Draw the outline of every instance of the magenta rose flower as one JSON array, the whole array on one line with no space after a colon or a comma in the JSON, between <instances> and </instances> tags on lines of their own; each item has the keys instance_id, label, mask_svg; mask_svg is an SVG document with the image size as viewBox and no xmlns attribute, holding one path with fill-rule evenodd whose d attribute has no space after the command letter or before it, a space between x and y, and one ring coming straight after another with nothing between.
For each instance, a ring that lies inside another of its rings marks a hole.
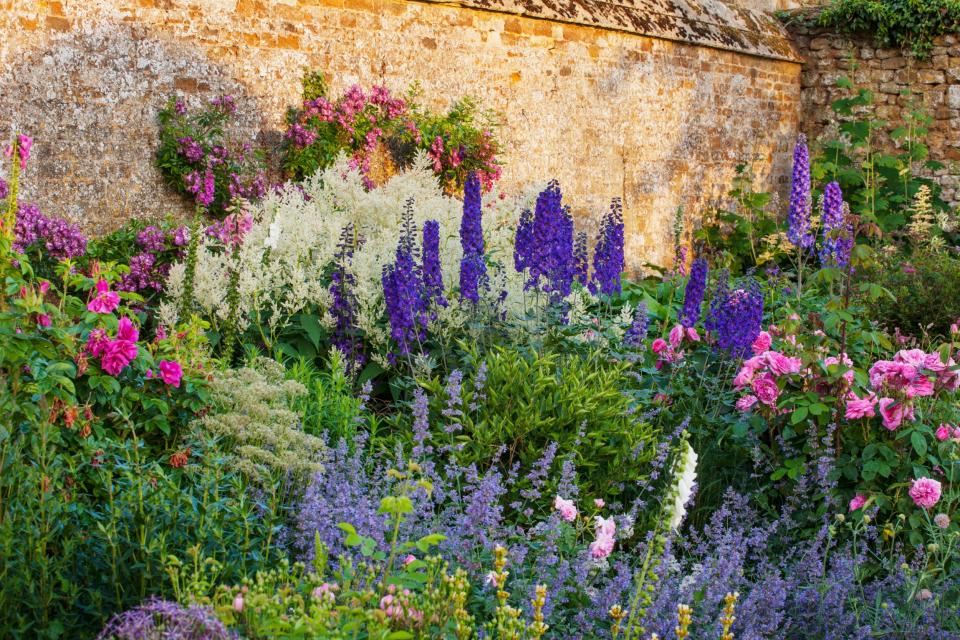
<instances>
[{"instance_id":1,"label":"magenta rose flower","mask_svg":"<svg viewBox=\"0 0 960 640\"><path fill-rule=\"evenodd\" d=\"M941 483L930 478L922 477L914 481L908 493L916 505L922 508L928 509L934 506L939 500L941 496Z\"/></svg>"},{"instance_id":2,"label":"magenta rose flower","mask_svg":"<svg viewBox=\"0 0 960 640\"><path fill-rule=\"evenodd\" d=\"M851 500L849 504L849 511L852 512L862 508L866 504L867 500L866 496L862 494L857 494Z\"/></svg>"},{"instance_id":3,"label":"magenta rose flower","mask_svg":"<svg viewBox=\"0 0 960 640\"><path fill-rule=\"evenodd\" d=\"M766 331L761 331L750 347L755 355L759 355L769 350L772 344L772 336Z\"/></svg>"},{"instance_id":4,"label":"magenta rose flower","mask_svg":"<svg viewBox=\"0 0 960 640\"><path fill-rule=\"evenodd\" d=\"M745 412L752 408L756 404L758 400L756 396L752 395L747 395L740 398L736 403L736 407L740 412Z\"/></svg>"},{"instance_id":5,"label":"magenta rose flower","mask_svg":"<svg viewBox=\"0 0 960 640\"><path fill-rule=\"evenodd\" d=\"M161 360L159 363L160 376L165 383L174 387L179 388L183 374L181 365L177 361Z\"/></svg>"},{"instance_id":6,"label":"magenta rose flower","mask_svg":"<svg viewBox=\"0 0 960 640\"><path fill-rule=\"evenodd\" d=\"M770 375L765 375L761 377L754 379L751 386L759 402L771 407L775 407L780 392L774 379Z\"/></svg>"},{"instance_id":7,"label":"magenta rose flower","mask_svg":"<svg viewBox=\"0 0 960 640\"><path fill-rule=\"evenodd\" d=\"M96 283L96 294L92 300L87 304L87 309L92 312L102 314L108 314L113 312L119 304L120 300L119 295L115 292L109 290L109 285L106 281L101 279Z\"/></svg>"},{"instance_id":8,"label":"magenta rose flower","mask_svg":"<svg viewBox=\"0 0 960 640\"><path fill-rule=\"evenodd\" d=\"M879 401L879 410L883 421L883 425L889 430L896 430L902 423L905 419L914 420L913 408L903 403L890 398L881 398Z\"/></svg>"},{"instance_id":9,"label":"magenta rose flower","mask_svg":"<svg viewBox=\"0 0 960 640\"><path fill-rule=\"evenodd\" d=\"M848 397L846 407L845 418L849 420L855 419L866 418L875 416L875 406L877 402L876 396L871 394L863 398L860 398L851 392Z\"/></svg>"}]
</instances>

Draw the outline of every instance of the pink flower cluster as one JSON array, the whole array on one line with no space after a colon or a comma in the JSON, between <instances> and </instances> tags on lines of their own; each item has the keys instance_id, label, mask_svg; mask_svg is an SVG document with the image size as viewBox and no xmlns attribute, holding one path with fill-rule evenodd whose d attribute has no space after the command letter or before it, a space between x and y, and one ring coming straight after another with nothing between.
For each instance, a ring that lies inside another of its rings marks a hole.
<instances>
[{"instance_id":1,"label":"pink flower cluster","mask_svg":"<svg viewBox=\"0 0 960 640\"><path fill-rule=\"evenodd\" d=\"M603 559L607 557L612 553L615 542L614 536L616 529L616 525L612 517L608 518L604 518L600 516L596 516L595 539L589 546L590 554L594 559Z\"/></svg>"},{"instance_id":2,"label":"pink flower cluster","mask_svg":"<svg viewBox=\"0 0 960 640\"><path fill-rule=\"evenodd\" d=\"M558 495L555 499L554 507L559 512L561 517L564 521L571 522L575 521L578 515L578 511L575 505L572 501L564 499Z\"/></svg>"},{"instance_id":3,"label":"pink flower cluster","mask_svg":"<svg viewBox=\"0 0 960 640\"><path fill-rule=\"evenodd\" d=\"M117 335L113 338L109 338L103 329L95 329L89 333L85 349L91 356L100 358L103 371L113 376L117 375L137 357L138 349L136 342L139 336L138 330L126 316L118 321Z\"/></svg>"},{"instance_id":4,"label":"pink flower cluster","mask_svg":"<svg viewBox=\"0 0 960 640\"><path fill-rule=\"evenodd\" d=\"M213 225L208 229L207 233L219 239L225 246L230 247L237 248L242 245L244 236L252 229L253 223L253 219L251 213L245 213L241 216L238 214L231 214L227 216L220 222Z\"/></svg>"},{"instance_id":5,"label":"pink flower cluster","mask_svg":"<svg viewBox=\"0 0 960 640\"><path fill-rule=\"evenodd\" d=\"M30 137L22 134L18 134L16 140L16 145L11 144L6 147L4 154L7 158L12 158L14 153L14 147L15 145L20 164L21 170L25 169L28 158L29 159L33 141Z\"/></svg>"},{"instance_id":6,"label":"pink flower cluster","mask_svg":"<svg viewBox=\"0 0 960 640\"><path fill-rule=\"evenodd\" d=\"M922 477L913 481L908 493L911 498L917 506L926 509L932 508L939 500L941 496L941 483L930 478Z\"/></svg>"},{"instance_id":7,"label":"pink flower cluster","mask_svg":"<svg viewBox=\"0 0 960 640\"><path fill-rule=\"evenodd\" d=\"M685 327L679 324L670 331L667 341L661 338L655 339L651 345L651 349L658 357L655 367L660 370L667 363L672 363L681 360L684 356L683 352L680 348L684 340L692 342L699 342L701 339L696 329L692 327Z\"/></svg>"},{"instance_id":8,"label":"pink flower cluster","mask_svg":"<svg viewBox=\"0 0 960 640\"><path fill-rule=\"evenodd\" d=\"M96 293L87 306L88 311L100 314L110 314L119 306L120 300L119 294L110 290L109 285L106 281L101 279L96 283Z\"/></svg>"},{"instance_id":9,"label":"pink flower cluster","mask_svg":"<svg viewBox=\"0 0 960 640\"><path fill-rule=\"evenodd\" d=\"M782 376L800 373L801 363L800 358L790 357L776 351L766 350L745 361L734 379L734 384L737 389L742 390L749 389L750 393L740 398L735 406L741 411L747 411L758 403L775 409L781 391L776 381ZM755 352L759 348L771 346L763 340L758 344L755 340L754 347Z\"/></svg>"},{"instance_id":10,"label":"pink flower cluster","mask_svg":"<svg viewBox=\"0 0 960 640\"><path fill-rule=\"evenodd\" d=\"M936 439L942 442L952 438L956 442L960 443L960 426L953 426L943 423L941 423L935 433Z\"/></svg>"},{"instance_id":11,"label":"pink flower cluster","mask_svg":"<svg viewBox=\"0 0 960 640\"><path fill-rule=\"evenodd\" d=\"M391 584L387 588L388 593L381 598L380 603L380 609L385 613L387 617L399 622L419 623L423 621L423 614L411 606L410 601L410 597L411 593L407 588L398 593L396 586Z\"/></svg>"}]
</instances>

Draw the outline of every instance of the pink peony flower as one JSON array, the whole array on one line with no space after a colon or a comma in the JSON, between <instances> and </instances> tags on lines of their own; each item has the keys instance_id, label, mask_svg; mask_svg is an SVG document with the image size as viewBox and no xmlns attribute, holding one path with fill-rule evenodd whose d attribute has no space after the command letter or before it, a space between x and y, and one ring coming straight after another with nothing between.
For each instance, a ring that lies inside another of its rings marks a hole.
<instances>
[{"instance_id":1,"label":"pink peony flower","mask_svg":"<svg viewBox=\"0 0 960 640\"><path fill-rule=\"evenodd\" d=\"M751 409L758 401L757 397L751 394L752 395L746 395L738 399L736 403L736 407L740 412L745 412Z\"/></svg>"},{"instance_id":2,"label":"pink peony flower","mask_svg":"<svg viewBox=\"0 0 960 640\"><path fill-rule=\"evenodd\" d=\"M758 399L761 403L771 407L775 407L780 392L774 379L768 374L753 380L751 386Z\"/></svg>"},{"instance_id":3,"label":"pink peony flower","mask_svg":"<svg viewBox=\"0 0 960 640\"><path fill-rule=\"evenodd\" d=\"M668 346L665 340L661 338L656 338L651 345L651 349L655 354L659 354L666 350Z\"/></svg>"},{"instance_id":4,"label":"pink peony flower","mask_svg":"<svg viewBox=\"0 0 960 640\"><path fill-rule=\"evenodd\" d=\"M875 416L875 406L877 402L877 397L873 394L860 398L851 392L848 396L846 404L845 418L849 420L864 418L871 418Z\"/></svg>"},{"instance_id":5,"label":"pink peony flower","mask_svg":"<svg viewBox=\"0 0 960 640\"><path fill-rule=\"evenodd\" d=\"M562 498L558 495L555 499L554 507L559 512L562 519L568 522L572 522L577 519L578 511L573 502Z\"/></svg>"},{"instance_id":6,"label":"pink peony flower","mask_svg":"<svg viewBox=\"0 0 960 640\"><path fill-rule=\"evenodd\" d=\"M669 343L673 348L677 348L681 344L684 334L684 328L678 324L671 331L669 335Z\"/></svg>"},{"instance_id":7,"label":"pink peony flower","mask_svg":"<svg viewBox=\"0 0 960 640\"><path fill-rule=\"evenodd\" d=\"M861 509L865 505L867 501L867 497L862 494L857 494L851 500L849 504L849 511L852 512Z\"/></svg>"},{"instance_id":8,"label":"pink peony flower","mask_svg":"<svg viewBox=\"0 0 960 640\"><path fill-rule=\"evenodd\" d=\"M949 425L945 424L940 424L935 434L938 441L945 441L949 439L952 434L952 430Z\"/></svg>"},{"instance_id":9,"label":"pink peony flower","mask_svg":"<svg viewBox=\"0 0 960 640\"><path fill-rule=\"evenodd\" d=\"M922 477L914 481L908 493L916 505L922 508L928 509L932 507L939 501L941 494L941 483L930 478Z\"/></svg>"},{"instance_id":10,"label":"pink peony flower","mask_svg":"<svg viewBox=\"0 0 960 640\"><path fill-rule=\"evenodd\" d=\"M755 355L759 355L769 350L772 344L772 339L771 334L766 331L761 331L752 344L752 350Z\"/></svg>"},{"instance_id":11,"label":"pink peony flower","mask_svg":"<svg viewBox=\"0 0 960 640\"><path fill-rule=\"evenodd\" d=\"M161 360L159 363L159 369L160 375L165 383L179 389L183 373L181 366L177 361Z\"/></svg>"},{"instance_id":12,"label":"pink peony flower","mask_svg":"<svg viewBox=\"0 0 960 640\"><path fill-rule=\"evenodd\" d=\"M891 431L897 429L905 419L914 420L913 409L901 402L898 402L891 398L881 398L879 401L879 410L885 427Z\"/></svg>"},{"instance_id":13,"label":"pink peony flower","mask_svg":"<svg viewBox=\"0 0 960 640\"><path fill-rule=\"evenodd\" d=\"M118 294L109 290L109 285L106 281L101 279L96 283L96 294L92 300L87 304L87 309L92 312L102 314L108 314L113 312L119 304L120 299Z\"/></svg>"}]
</instances>

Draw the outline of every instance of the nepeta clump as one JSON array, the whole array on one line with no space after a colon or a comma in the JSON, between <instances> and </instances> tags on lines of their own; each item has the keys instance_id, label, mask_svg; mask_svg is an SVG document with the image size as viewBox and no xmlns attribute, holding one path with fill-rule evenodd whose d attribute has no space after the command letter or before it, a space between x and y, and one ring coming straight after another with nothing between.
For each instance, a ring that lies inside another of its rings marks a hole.
<instances>
[{"instance_id":1,"label":"nepeta clump","mask_svg":"<svg viewBox=\"0 0 960 640\"><path fill-rule=\"evenodd\" d=\"M172 97L158 115L160 127L160 142L156 156L156 165L174 190L190 198L195 204L216 217L223 217L232 200L236 198L255 200L264 196L267 190L267 182L262 151L253 147L249 142L239 142L229 136L227 130L236 114L236 105L232 96L227 95L213 100L202 110L191 113L183 99Z\"/></svg>"}]
</instances>

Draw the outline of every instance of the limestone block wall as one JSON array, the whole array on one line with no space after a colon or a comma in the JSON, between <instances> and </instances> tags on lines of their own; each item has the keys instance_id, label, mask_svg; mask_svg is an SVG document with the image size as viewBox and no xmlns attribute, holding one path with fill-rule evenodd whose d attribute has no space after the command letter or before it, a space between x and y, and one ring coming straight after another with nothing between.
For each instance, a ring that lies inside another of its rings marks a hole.
<instances>
[{"instance_id":1,"label":"limestone block wall","mask_svg":"<svg viewBox=\"0 0 960 640\"><path fill-rule=\"evenodd\" d=\"M871 36L854 37L836 34L826 30L792 27L798 52L805 57L802 79L802 129L814 137L822 134L832 120L831 103L849 93L835 85L840 76L850 77L856 87L870 90L874 95L875 112L877 117L889 123L888 130L900 126L909 112L920 109L933 119L927 141L931 158L944 163L945 167L932 174L943 187L942 197L954 206L960 206L960 36L950 35L938 38L929 57L919 61L907 51L877 47ZM892 149L895 145L885 136L876 142Z\"/></svg>"},{"instance_id":2,"label":"limestone block wall","mask_svg":"<svg viewBox=\"0 0 960 640\"><path fill-rule=\"evenodd\" d=\"M799 116L800 65L771 26L756 38L757 16L720 8L696 20L672 23L670 33L657 37L631 32L629 27L592 26L560 12L548 20L522 8L505 12L490 0L464 6L403 0L0 0L0 133L15 127L36 137L35 156L25 175L23 195L47 212L81 223L90 233L106 232L132 217L154 217L186 211L184 203L164 186L152 163L157 135L155 113L171 94L180 94L196 105L224 92L235 95L245 132L269 145L278 142L285 108L298 100L302 68L323 69L336 93L355 83L380 83L399 93L418 80L430 107L445 108L453 98L469 93L501 114L505 189L556 177L582 223L589 228L616 195L624 202L628 264L636 268L645 260L666 264L671 259L670 226L677 206L693 215L725 195L738 162L752 164L761 188L784 190ZM620 8L639 16L643 1L624 0ZM740 27L723 29L716 21L730 14ZM696 13L706 5L687 0L682 11ZM565 0L582 9L589 0ZM735 32L750 36L742 47ZM698 44L699 33L716 39Z\"/></svg>"}]
</instances>

